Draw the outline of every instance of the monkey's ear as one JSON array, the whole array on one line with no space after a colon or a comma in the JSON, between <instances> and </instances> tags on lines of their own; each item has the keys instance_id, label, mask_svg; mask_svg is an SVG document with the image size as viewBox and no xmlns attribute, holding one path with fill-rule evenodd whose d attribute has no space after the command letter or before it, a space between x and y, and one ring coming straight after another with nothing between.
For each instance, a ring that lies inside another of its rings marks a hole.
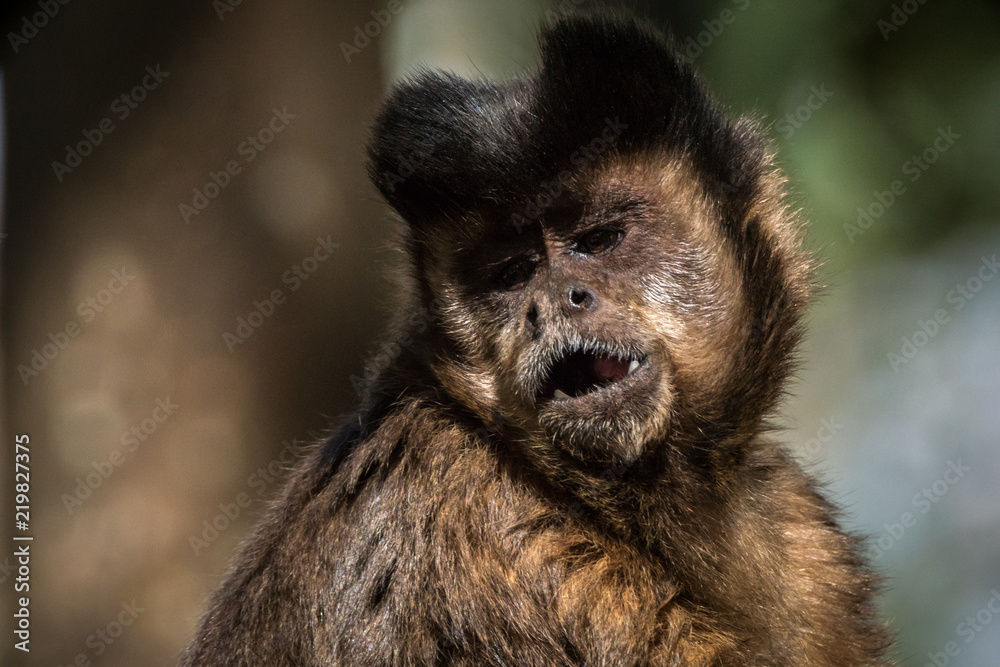
<instances>
[{"instance_id":1,"label":"monkey's ear","mask_svg":"<svg viewBox=\"0 0 1000 667\"><path fill-rule=\"evenodd\" d=\"M370 178L385 198L411 226L419 229L437 220L453 218L469 210L502 201L509 192L520 151L525 144L515 114L519 99L523 102L525 84L517 82L501 85L469 81L451 74L425 72L395 87L376 119L368 149Z\"/></svg>"}]
</instances>

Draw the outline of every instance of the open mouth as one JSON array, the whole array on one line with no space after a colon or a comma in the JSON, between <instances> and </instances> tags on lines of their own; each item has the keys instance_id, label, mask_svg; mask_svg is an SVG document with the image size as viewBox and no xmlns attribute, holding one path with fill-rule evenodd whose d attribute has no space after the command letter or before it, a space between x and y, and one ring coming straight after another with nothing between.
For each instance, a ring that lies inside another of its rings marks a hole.
<instances>
[{"instance_id":1,"label":"open mouth","mask_svg":"<svg viewBox=\"0 0 1000 667\"><path fill-rule=\"evenodd\" d=\"M644 357L636 354L626 353L616 354L583 350L573 350L557 359L550 370L542 394L556 400L575 398L595 392L623 381L641 367Z\"/></svg>"}]
</instances>

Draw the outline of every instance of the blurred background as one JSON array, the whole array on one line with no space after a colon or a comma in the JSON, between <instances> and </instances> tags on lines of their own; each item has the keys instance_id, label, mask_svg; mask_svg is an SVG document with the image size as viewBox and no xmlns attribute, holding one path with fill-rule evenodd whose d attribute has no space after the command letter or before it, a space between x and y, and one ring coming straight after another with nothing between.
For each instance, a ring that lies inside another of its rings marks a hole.
<instances>
[{"instance_id":1,"label":"blurred background","mask_svg":"<svg viewBox=\"0 0 1000 667\"><path fill-rule=\"evenodd\" d=\"M285 478L296 447L316 441L357 402L368 358L377 353L391 295L391 216L364 176L364 145L370 121L389 85L421 64L467 75L512 76L534 65L536 26L547 16L589 7L592 1L346 0L319 2L39 0L6 5L3 28L6 200L2 255L3 453L0 462L4 532L14 531L14 436L31 437L31 654L13 649L14 542L0 550L3 624L2 665L171 665L191 635L208 594L218 585L240 540ZM683 49L727 106L765 118L798 202L811 222L810 243L823 257L824 296L811 311L802 367L783 415L784 438L844 506L848 525L871 535L871 556L888 583L883 603L898 632L902 665L1000 665L1000 57L1000 7L992 0L870 2L859 0L630 2L674 31Z\"/></svg>"}]
</instances>

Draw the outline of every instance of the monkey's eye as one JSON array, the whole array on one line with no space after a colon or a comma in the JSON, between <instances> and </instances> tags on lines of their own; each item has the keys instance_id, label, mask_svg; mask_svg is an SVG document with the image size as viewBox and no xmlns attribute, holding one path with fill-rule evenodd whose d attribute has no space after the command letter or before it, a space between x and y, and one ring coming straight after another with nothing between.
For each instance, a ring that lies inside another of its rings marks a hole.
<instances>
[{"instance_id":1,"label":"monkey's eye","mask_svg":"<svg viewBox=\"0 0 1000 667\"><path fill-rule=\"evenodd\" d=\"M621 229L609 227L603 227L588 231L576 239L574 250L581 253L593 255L602 253L612 249L617 246L625 234Z\"/></svg>"},{"instance_id":2,"label":"monkey's eye","mask_svg":"<svg viewBox=\"0 0 1000 667\"><path fill-rule=\"evenodd\" d=\"M521 257L507 262L500 270L496 277L497 281L503 289L512 290L524 284L530 279L534 272L535 266L535 262L528 258Z\"/></svg>"}]
</instances>

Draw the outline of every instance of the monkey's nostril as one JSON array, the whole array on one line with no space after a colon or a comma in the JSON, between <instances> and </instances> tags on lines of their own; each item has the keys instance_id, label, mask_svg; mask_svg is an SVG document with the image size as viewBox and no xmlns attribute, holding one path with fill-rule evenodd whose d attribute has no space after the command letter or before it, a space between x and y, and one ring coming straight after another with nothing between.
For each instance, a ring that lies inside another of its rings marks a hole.
<instances>
[{"instance_id":1,"label":"monkey's nostril","mask_svg":"<svg viewBox=\"0 0 1000 667\"><path fill-rule=\"evenodd\" d=\"M585 309L590 308L594 301L594 298L592 294L588 289L576 286L569 287L568 296L571 307Z\"/></svg>"}]
</instances>

